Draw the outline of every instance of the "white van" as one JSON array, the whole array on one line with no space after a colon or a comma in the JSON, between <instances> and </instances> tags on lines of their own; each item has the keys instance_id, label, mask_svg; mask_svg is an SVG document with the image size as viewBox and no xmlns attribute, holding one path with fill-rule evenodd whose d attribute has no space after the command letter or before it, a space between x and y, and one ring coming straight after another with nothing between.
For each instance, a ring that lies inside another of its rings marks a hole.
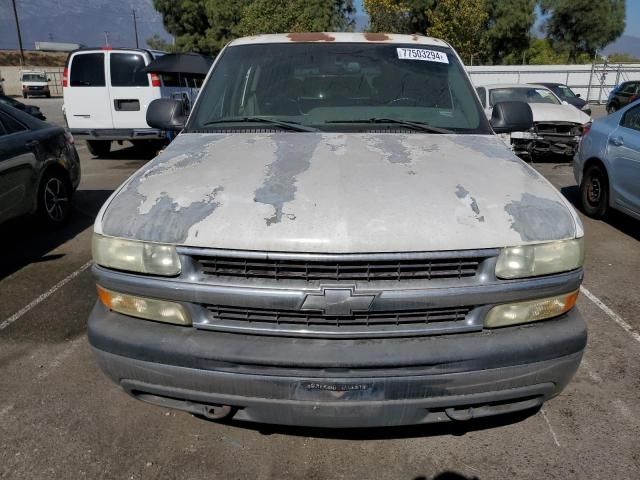
<instances>
[{"instance_id":1,"label":"white van","mask_svg":"<svg viewBox=\"0 0 640 480\"><path fill-rule=\"evenodd\" d=\"M35 95L50 98L51 96L49 84L49 79L47 75L44 71L22 70L20 74L21 91L24 98Z\"/></svg>"},{"instance_id":2,"label":"white van","mask_svg":"<svg viewBox=\"0 0 640 480\"><path fill-rule=\"evenodd\" d=\"M68 126L74 137L86 139L89 151L96 156L102 156L110 151L112 141L129 141L136 145L154 148L166 138L165 132L157 129L150 128L146 121L146 113L149 103L155 99L179 94L185 88L169 86L165 87L161 77L155 74L147 74L140 71L155 58L164 54L164 52L136 49L126 49L105 48L101 49L82 49L71 52L67 60L63 75L64 114Z\"/></svg>"}]
</instances>

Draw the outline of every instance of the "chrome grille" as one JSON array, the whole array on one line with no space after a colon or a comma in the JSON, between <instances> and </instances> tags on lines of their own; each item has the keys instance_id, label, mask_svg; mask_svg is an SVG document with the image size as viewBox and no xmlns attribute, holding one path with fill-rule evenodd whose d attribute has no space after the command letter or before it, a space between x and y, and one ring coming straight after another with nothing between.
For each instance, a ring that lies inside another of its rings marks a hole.
<instances>
[{"instance_id":1,"label":"chrome grille","mask_svg":"<svg viewBox=\"0 0 640 480\"><path fill-rule=\"evenodd\" d=\"M201 271L204 275L219 277L263 278L279 280L330 281L357 280L364 281L381 280L456 279L475 276L483 257L418 258L414 259L370 260L343 261L338 259L321 260L244 258L219 256L197 256L193 258L198 262Z\"/></svg>"},{"instance_id":2,"label":"chrome grille","mask_svg":"<svg viewBox=\"0 0 640 480\"><path fill-rule=\"evenodd\" d=\"M466 322L474 307L469 306L395 311L368 311L340 317L325 315L321 312L294 310L264 309L211 305L204 305L209 313L210 319L207 326L218 329L270 334L290 334L301 336L327 335L332 336L393 336L429 334L468 331L476 328L473 322Z\"/></svg>"}]
</instances>

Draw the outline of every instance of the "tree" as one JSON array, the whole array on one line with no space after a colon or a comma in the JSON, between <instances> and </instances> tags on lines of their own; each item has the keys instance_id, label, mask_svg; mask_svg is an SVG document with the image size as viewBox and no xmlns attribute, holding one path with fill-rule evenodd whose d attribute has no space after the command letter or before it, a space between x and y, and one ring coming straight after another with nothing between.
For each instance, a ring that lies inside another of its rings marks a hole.
<instances>
[{"instance_id":1,"label":"tree","mask_svg":"<svg viewBox=\"0 0 640 480\"><path fill-rule=\"evenodd\" d=\"M486 22L488 18L486 0L440 0L435 8L429 11L428 16L431 22L431 26L428 31L429 35L443 39L450 43L457 51L464 61L471 63L486 54Z\"/></svg>"},{"instance_id":2,"label":"tree","mask_svg":"<svg viewBox=\"0 0 640 480\"><path fill-rule=\"evenodd\" d=\"M354 13L353 0L292 0L277 2L270 0L154 0L155 9L162 14L165 27L176 38L176 49L180 51L195 51L215 56L229 41L243 35L272 32L341 30L347 29L354 23L350 15Z\"/></svg>"},{"instance_id":3,"label":"tree","mask_svg":"<svg viewBox=\"0 0 640 480\"><path fill-rule=\"evenodd\" d=\"M556 47L565 48L569 53L569 61L575 63L581 53L593 56L596 50L602 48L616 39L623 33L625 25L625 0L541 0L541 6L543 13L550 15L545 26L546 33Z\"/></svg>"},{"instance_id":4,"label":"tree","mask_svg":"<svg viewBox=\"0 0 640 480\"><path fill-rule=\"evenodd\" d=\"M262 33L272 33L312 31L330 31L351 30L354 23L352 15L355 11L352 0L291 0L284 2L275 2L271 0L255 0L244 8L242 18L237 29L243 35L250 35Z\"/></svg>"},{"instance_id":5,"label":"tree","mask_svg":"<svg viewBox=\"0 0 640 480\"><path fill-rule=\"evenodd\" d=\"M162 38L158 34L154 34L151 38L147 38L146 43L149 48L154 50L158 50L167 52L171 52L175 51L174 46Z\"/></svg>"},{"instance_id":6,"label":"tree","mask_svg":"<svg viewBox=\"0 0 640 480\"><path fill-rule=\"evenodd\" d=\"M368 30L374 32L401 33L407 33L410 27L409 16L409 11L401 0L363 0L363 6L369 18Z\"/></svg>"},{"instance_id":7,"label":"tree","mask_svg":"<svg viewBox=\"0 0 640 480\"><path fill-rule=\"evenodd\" d=\"M488 18L487 23L487 44L488 60L494 64L516 64L521 63L523 53L529 48L531 40L530 32L535 22L535 10L536 0L486 0Z\"/></svg>"},{"instance_id":8,"label":"tree","mask_svg":"<svg viewBox=\"0 0 640 480\"><path fill-rule=\"evenodd\" d=\"M640 62L640 58L628 53L612 53L607 56L608 63L636 63Z\"/></svg>"},{"instance_id":9,"label":"tree","mask_svg":"<svg viewBox=\"0 0 640 480\"><path fill-rule=\"evenodd\" d=\"M363 5L369 17L369 30L375 32L402 33L425 33L431 24L428 17L428 13L436 4L438 0L364 0Z\"/></svg>"},{"instance_id":10,"label":"tree","mask_svg":"<svg viewBox=\"0 0 640 480\"><path fill-rule=\"evenodd\" d=\"M243 10L252 0L154 0L154 7L163 17L163 22L167 31L175 37L177 51L194 51L214 55L218 53L223 46L231 40L239 36L238 25L242 17Z\"/></svg>"}]
</instances>

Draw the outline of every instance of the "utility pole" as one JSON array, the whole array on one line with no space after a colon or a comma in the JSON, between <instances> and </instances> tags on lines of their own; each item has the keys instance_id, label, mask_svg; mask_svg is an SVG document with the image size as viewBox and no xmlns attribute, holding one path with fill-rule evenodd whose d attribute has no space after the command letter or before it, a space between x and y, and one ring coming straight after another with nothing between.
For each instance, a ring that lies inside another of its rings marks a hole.
<instances>
[{"instance_id":1,"label":"utility pole","mask_svg":"<svg viewBox=\"0 0 640 480\"><path fill-rule=\"evenodd\" d=\"M108 33L109 33L108 31L104 31L105 41L105 46L109 46L110 45L109 42Z\"/></svg>"},{"instance_id":2,"label":"utility pole","mask_svg":"<svg viewBox=\"0 0 640 480\"><path fill-rule=\"evenodd\" d=\"M23 47L21 33L15 0L12 0L12 3L15 20L18 38L20 53L21 60L21 64L24 65L25 63Z\"/></svg>"},{"instance_id":3,"label":"utility pole","mask_svg":"<svg viewBox=\"0 0 640 480\"><path fill-rule=\"evenodd\" d=\"M138 32L137 28L136 13L135 9L132 9L133 18L134 30L135 34L136 48L139 48Z\"/></svg>"}]
</instances>

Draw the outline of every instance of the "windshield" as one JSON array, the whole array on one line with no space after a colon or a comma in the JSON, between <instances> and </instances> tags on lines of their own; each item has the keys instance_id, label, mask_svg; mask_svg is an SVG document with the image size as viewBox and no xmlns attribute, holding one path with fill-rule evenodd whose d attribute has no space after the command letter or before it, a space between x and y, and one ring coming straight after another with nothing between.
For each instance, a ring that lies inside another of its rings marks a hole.
<instances>
[{"instance_id":1,"label":"windshield","mask_svg":"<svg viewBox=\"0 0 640 480\"><path fill-rule=\"evenodd\" d=\"M575 97L576 96L572 90L568 87L563 85L559 85L558 88L562 97L571 98Z\"/></svg>"},{"instance_id":2,"label":"windshield","mask_svg":"<svg viewBox=\"0 0 640 480\"><path fill-rule=\"evenodd\" d=\"M47 79L45 75L37 74L23 74L22 79L23 82L47 82Z\"/></svg>"},{"instance_id":3,"label":"windshield","mask_svg":"<svg viewBox=\"0 0 640 480\"><path fill-rule=\"evenodd\" d=\"M375 128L365 123L376 120L376 128L399 121L414 122L457 133L490 133L490 129L462 67L450 49L431 46L384 44L338 43L330 44L291 43L232 46L226 49L219 60L201 94L186 130L212 130L229 127L226 120L238 127L256 128L255 118L260 117L293 123L326 131L363 130ZM396 123L392 128L403 128Z\"/></svg>"},{"instance_id":4,"label":"windshield","mask_svg":"<svg viewBox=\"0 0 640 480\"><path fill-rule=\"evenodd\" d=\"M524 87L513 87L511 88L502 88L491 90L490 95L490 102L492 106L499 102L510 101L516 101L525 102L531 104L543 103L556 104L562 104L553 93L546 88Z\"/></svg>"}]
</instances>

